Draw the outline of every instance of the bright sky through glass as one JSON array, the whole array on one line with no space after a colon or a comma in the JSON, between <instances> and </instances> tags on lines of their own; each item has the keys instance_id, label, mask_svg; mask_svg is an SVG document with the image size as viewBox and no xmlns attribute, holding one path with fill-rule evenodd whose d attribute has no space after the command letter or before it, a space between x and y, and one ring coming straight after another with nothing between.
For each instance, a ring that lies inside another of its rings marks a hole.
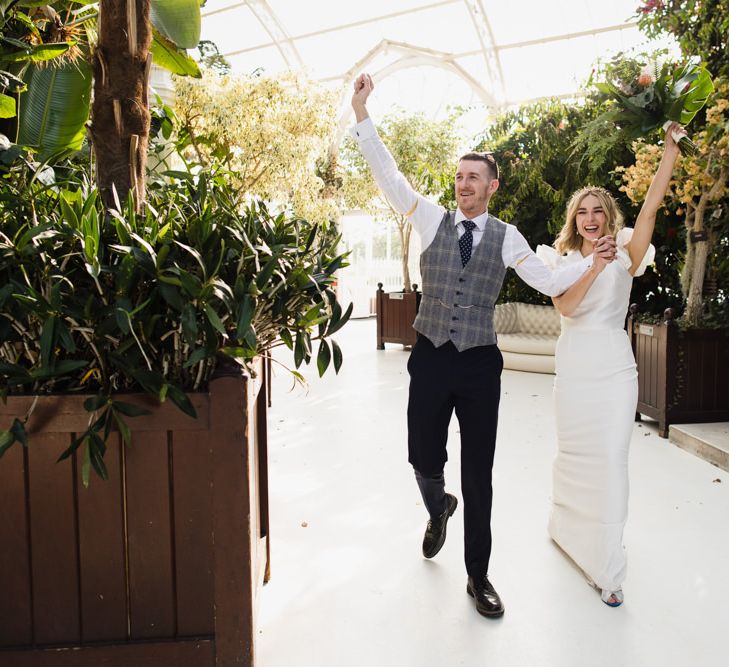
<instances>
[{"instance_id":1,"label":"bright sky through glass","mask_svg":"<svg viewBox=\"0 0 729 667\"><path fill-rule=\"evenodd\" d=\"M376 93L369 108L377 118L399 106L412 112L419 110L433 117L444 117L449 106L458 105L473 108L463 121L467 130L482 126L489 104L511 105L541 97L574 95L597 59L628 49L652 50L668 43L648 43L635 24L639 0L508 0L363 0L359 2L328 0L209 0L203 8L202 38L215 42L237 72L249 73L259 69L272 74L288 69L303 69L311 76L342 92L342 110L346 111L353 75L362 70L375 75Z\"/></svg>"}]
</instances>

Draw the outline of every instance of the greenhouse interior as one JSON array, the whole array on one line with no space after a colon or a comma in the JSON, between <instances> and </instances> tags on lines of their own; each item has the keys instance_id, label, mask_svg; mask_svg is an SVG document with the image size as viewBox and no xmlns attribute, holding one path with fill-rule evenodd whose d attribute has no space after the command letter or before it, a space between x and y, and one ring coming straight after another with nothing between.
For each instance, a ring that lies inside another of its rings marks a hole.
<instances>
[{"instance_id":1,"label":"greenhouse interior","mask_svg":"<svg viewBox=\"0 0 729 667\"><path fill-rule=\"evenodd\" d=\"M724 640L729 580L729 6L728 0L568 0L498 3L487 0L309 0L24 0L0 3L0 501L0 666L328 667L571 667L720 665L729 659Z\"/></svg>"}]
</instances>

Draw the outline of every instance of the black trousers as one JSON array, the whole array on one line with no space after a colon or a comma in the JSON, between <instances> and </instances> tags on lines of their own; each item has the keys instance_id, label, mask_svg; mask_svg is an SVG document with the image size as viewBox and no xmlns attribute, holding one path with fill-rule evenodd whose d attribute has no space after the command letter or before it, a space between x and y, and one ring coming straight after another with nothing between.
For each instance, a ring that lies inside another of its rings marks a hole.
<instances>
[{"instance_id":1,"label":"black trousers","mask_svg":"<svg viewBox=\"0 0 729 667\"><path fill-rule=\"evenodd\" d=\"M408 412L408 439L409 461L422 478L436 478L442 475L447 456L448 428L454 409L460 426L461 446L461 474L464 514L465 565L470 576L477 576L487 573L491 549L492 468L494 456L500 395L500 379L504 361L496 345L480 346L459 352L450 341L437 348L425 336L419 335L408 362L410 381Z\"/></svg>"}]
</instances>

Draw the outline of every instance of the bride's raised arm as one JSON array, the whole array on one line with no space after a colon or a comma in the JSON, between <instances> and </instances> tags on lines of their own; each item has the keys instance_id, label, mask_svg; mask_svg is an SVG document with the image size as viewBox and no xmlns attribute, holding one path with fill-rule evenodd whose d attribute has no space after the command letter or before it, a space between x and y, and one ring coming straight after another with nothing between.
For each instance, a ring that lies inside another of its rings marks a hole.
<instances>
[{"instance_id":1,"label":"bride's raised arm","mask_svg":"<svg viewBox=\"0 0 729 667\"><path fill-rule=\"evenodd\" d=\"M625 247L630 256L631 262L630 273L635 274L649 247L654 229L656 216L668 188L676 160L679 154L678 141L686 132L678 123L673 123L666 133L664 152L657 170L650 185L639 214L636 220L632 237Z\"/></svg>"}]
</instances>

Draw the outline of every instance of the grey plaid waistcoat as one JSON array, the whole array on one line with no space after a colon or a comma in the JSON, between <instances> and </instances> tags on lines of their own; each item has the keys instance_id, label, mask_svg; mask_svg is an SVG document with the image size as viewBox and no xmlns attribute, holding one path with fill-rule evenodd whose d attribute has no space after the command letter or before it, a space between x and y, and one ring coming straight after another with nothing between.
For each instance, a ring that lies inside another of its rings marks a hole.
<instances>
[{"instance_id":1,"label":"grey plaid waistcoat","mask_svg":"<svg viewBox=\"0 0 729 667\"><path fill-rule=\"evenodd\" d=\"M455 212L446 212L441 222L433 242L421 253L420 262L423 285L422 298L414 328L438 347L451 340L459 352L477 346L496 344L496 336L493 323L494 305L502 286L506 271L502 257L502 248L507 224L489 215L481 241L473 251L470 261L463 268L458 245L458 236L454 221Z\"/></svg>"}]
</instances>

